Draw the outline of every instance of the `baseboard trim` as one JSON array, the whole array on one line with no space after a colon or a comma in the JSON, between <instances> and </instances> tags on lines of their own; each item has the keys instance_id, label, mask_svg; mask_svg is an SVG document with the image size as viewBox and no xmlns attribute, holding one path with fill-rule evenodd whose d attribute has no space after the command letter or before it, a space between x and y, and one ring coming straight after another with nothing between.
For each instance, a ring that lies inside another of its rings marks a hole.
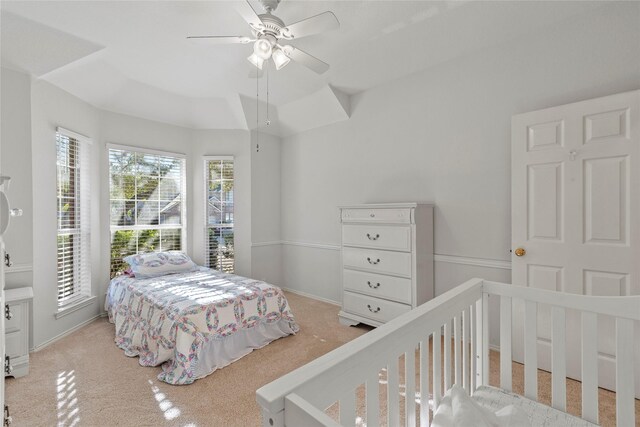
<instances>
[{"instance_id":1,"label":"baseboard trim","mask_svg":"<svg viewBox=\"0 0 640 427\"><path fill-rule=\"evenodd\" d=\"M453 255L435 254L434 257L434 261L439 262L467 265L481 267L500 269L511 270L511 262L509 261L489 259L479 258L465 257Z\"/></svg>"},{"instance_id":2,"label":"baseboard trim","mask_svg":"<svg viewBox=\"0 0 640 427\"><path fill-rule=\"evenodd\" d=\"M311 294L301 291L293 289L282 287L281 288L282 290L305 297L337 306L343 305L339 302L332 300L324 298Z\"/></svg>"},{"instance_id":3,"label":"baseboard trim","mask_svg":"<svg viewBox=\"0 0 640 427\"><path fill-rule=\"evenodd\" d=\"M99 318L104 318L107 314L106 312L102 312L98 314L83 322L60 334L44 342L37 346L34 346L29 352L38 352L54 343L63 338L75 332L91 323Z\"/></svg>"}]
</instances>

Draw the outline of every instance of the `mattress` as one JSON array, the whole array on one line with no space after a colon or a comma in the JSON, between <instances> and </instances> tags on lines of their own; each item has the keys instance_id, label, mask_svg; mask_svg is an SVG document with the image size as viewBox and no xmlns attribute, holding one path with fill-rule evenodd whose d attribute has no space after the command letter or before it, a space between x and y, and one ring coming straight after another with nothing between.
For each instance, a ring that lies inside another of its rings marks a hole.
<instances>
[{"instance_id":1,"label":"mattress","mask_svg":"<svg viewBox=\"0 0 640 427\"><path fill-rule=\"evenodd\" d=\"M495 412L509 405L513 405L523 410L529 417L532 427L550 427L554 426L573 427L591 427L596 425L589 422L543 404L529 399L522 396L507 392L503 390L489 386L480 386L471 397L482 406Z\"/></svg>"},{"instance_id":2,"label":"mattress","mask_svg":"<svg viewBox=\"0 0 640 427\"><path fill-rule=\"evenodd\" d=\"M229 364L256 349L264 346L276 339L296 333L299 329L285 296L280 288L264 282L201 267L191 272L166 275L154 278L138 279L126 276L118 276L110 281L105 306L110 321L115 324L115 342L129 357L139 356L139 363L144 366L163 366L157 379L172 384L189 384Z\"/></svg>"}]
</instances>

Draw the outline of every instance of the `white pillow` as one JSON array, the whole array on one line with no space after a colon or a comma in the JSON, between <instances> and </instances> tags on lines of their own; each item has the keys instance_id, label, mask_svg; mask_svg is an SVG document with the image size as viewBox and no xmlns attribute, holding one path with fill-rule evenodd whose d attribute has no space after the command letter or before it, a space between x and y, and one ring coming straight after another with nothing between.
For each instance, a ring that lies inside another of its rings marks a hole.
<instances>
[{"instance_id":1,"label":"white pillow","mask_svg":"<svg viewBox=\"0 0 640 427\"><path fill-rule=\"evenodd\" d=\"M168 274L192 271L198 267L185 253L179 251L168 251L164 252L154 252L132 255L122 259L129 264L133 273L136 278L147 278L156 277Z\"/></svg>"}]
</instances>

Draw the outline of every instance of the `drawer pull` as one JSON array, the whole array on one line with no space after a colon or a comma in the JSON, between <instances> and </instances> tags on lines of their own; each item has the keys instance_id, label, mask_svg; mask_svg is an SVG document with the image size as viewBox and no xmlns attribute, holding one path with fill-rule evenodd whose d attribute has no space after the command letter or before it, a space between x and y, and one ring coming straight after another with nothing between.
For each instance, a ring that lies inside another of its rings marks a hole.
<instances>
[{"instance_id":1,"label":"drawer pull","mask_svg":"<svg viewBox=\"0 0 640 427\"><path fill-rule=\"evenodd\" d=\"M373 214L372 212L370 215L371 218L374 218L375 216L374 212Z\"/></svg>"},{"instance_id":2,"label":"drawer pull","mask_svg":"<svg viewBox=\"0 0 640 427\"><path fill-rule=\"evenodd\" d=\"M373 241L378 240L378 238L381 236L378 234L374 235L376 236L371 236L368 232L366 235L368 239Z\"/></svg>"},{"instance_id":3,"label":"drawer pull","mask_svg":"<svg viewBox=\"0 0 640 427\"><path fill-rule=\"evenodd\" d=\"M11 320L13 316L13 314L10 309L10 307L7 303L5 306L5 317L7 320Z\"/></svg>"},{"instance_id":4,"label":"drawer pull","mask_svg":"<svg viewBox=\"0 0 640 427\"><path fill-rule=\"evenodd\" d=\"M373 289L378 289L376 288L380 287L380 283L378 283L374 285L369 281L367 281L368 286Z\"/></svg>"},{"instance_id":5,"label":"drawer pull","mask_svg":"<svg viewBox=\"0 0 640 427\"><path fill-rule=\"evenodd\" d=\"M370 257L367 257L367 260L370 264L375 265L379 263L380 261L379 257L377 260L373 261L372 261Z\"/></svg>"},{"instance_id":6,"label":"drawer pull","mask_svg":"<svg viewBox=\"0 0 640 427\"><path fill-rule=\"evenodd\" d=\"M380 307L378 307L375 309L372 308L370 304L367 305L367 306L370 312L374 313L378 313L381 310Z\"/></svg>"},{"instance_id":7,"label":"drawer pull","mask_svg":"<svg viewBox=\"0 0 640 427\"><path fill-rule=\"evenodd\" d=\"M13 371L13 366L11 365L10 358L9 356L5 356L5 374L10 375Z\"/></svg>"}]
</instances>

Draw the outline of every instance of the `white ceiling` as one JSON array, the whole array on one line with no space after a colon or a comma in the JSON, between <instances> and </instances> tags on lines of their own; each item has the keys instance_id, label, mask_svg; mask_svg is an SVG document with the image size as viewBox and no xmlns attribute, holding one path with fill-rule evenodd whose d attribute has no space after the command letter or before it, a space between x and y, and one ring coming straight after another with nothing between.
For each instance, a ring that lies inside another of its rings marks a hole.
<instances>
[{"instance_id":1,"label":"white ceiling","mask_svg":"<svg viewBox=\"0 0 640 427\"><path fill-rule=\"evenodd\" d=\"M2 65L27 72L54 84L99 108L194 128L249 128L241 99L256 98L256 80L248 77L251 67L246 58L251 50L251 45L222 45L212 46L193 44L184 38L188 35L249 35L248 26L237 13L232 1L2 1ZM333 11L342 24L339 30L298 40L292 44L329 63L332 67L326 74L318 75L294 62L282 70L269 72L270 101L275 107L289 109L318 93L327 93L328 86L337 93L353 94L455 58L471 51L512 40L524 34L603 5L597 2L451 1L306 1L284 0L275 13L288 24L327 10ZM265 77L259 80L263 97L265 87ZM253 0L254 9L261 10L259 5Z\"/></svg>"}]
</instances>

